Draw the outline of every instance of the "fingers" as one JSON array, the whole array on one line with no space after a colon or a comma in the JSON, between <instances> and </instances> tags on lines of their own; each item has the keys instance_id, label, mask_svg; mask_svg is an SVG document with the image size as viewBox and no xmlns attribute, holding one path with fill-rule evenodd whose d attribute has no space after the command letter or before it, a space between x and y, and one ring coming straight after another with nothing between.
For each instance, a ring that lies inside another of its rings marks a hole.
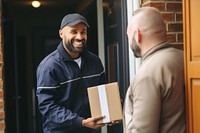
<instances>
[{"instance_id":1,"label":"fingers","mask_svg":"<svg viewBox=\"0 0 200 133\"><path fill-rule=\"evenodd\" d=\"M104 123L98 124L97 123L98 121L103 119L105 117L103 116L97 116L99 117L95 117L84 119L82 122L82 124L83 126L95 129L97 129L104 126L106 125Z\"/></svg>"},{"instance_id":2,"label":"fingers","mask_svg":"<svg viewBox=\"0 0 200 133\"><path fill-rule=\"evenodd\" d=\"M106 117L104 116L99 116L97 117L93 117L94 122L94 126L96 130L97 129L104 126L106 125L103 123L98 123L98 124L96 123L104 118Z\"/></svg>"},{"instance_id":3,"label":"fingers","mask_svg":"<svg viewBox=\"0 0 200 133\"><path fill-rule=\"evenodd\" d=\"M99 117L95 117L84 119L82 122L82 124L83 126L95 129L97 129L106 125L107 126L113 126L113 125L121 123L121 121L119 120L115 121L111 121L111 122L106 124L104 123L97 123L98 121L103 119L104 118L106 117L104 116L97 116Z\"/></svg>"},{"instance_id":4,"label":"fingers","mask_svg":"<svg viewBox=\"0 0 200 133\"><path fill-rule=\"evenodd\" d=\"M111 122L106 124L106 126L111 126L121 123L121 121L119 120L115 121L111 121Z\"/></svg>"},{"instance_id":5,"label":"fingers","mask_svg":"<svg viewBox=\"0 0 200 133\"><path fill-rule=\"evenodd\" d=\"M97 129L106 125L103 123L99 124L95 124L95 129Z\"/></svg>"},{"instance_id":6,"label":"fingers","mask_svg":"<svg viewBox=\"0 0 200 133\"><path fill-rule=\"evenodd\" d=\"M95 117L93 118L95 122L96 122L103 119L104 118L106 117L104 116L97 116L99 117Z\"/></svg>"},{"instance_id":7,"label":"fingers","mask_svg":"<svg viewBox=\"0 0 200 133\"><path fill-rule=\"evenodd\" d=\"M110 122L116 124L122 123L121 122L121 120L117 120L115 121Z\"/></svg>"}]
</instances>

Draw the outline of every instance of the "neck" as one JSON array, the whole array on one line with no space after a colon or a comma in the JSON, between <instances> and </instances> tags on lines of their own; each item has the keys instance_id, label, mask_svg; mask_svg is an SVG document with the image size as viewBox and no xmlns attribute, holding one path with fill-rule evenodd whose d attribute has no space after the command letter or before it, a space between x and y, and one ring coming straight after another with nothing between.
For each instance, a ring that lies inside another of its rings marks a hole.
<instances>
[{"instance_id":1,"label":"neck","mask_svg":"<svg viewBox=\"0 0 200 133\"><path fill-rule=\"evenodd\" d=\"M165 42L167 42L165 40L161 40L161 41L153 43L150 45L151 44L148 45L144 48L143 49L141 52L142 57L151 49L156 46Z\"/></svg>"}]
</instances>

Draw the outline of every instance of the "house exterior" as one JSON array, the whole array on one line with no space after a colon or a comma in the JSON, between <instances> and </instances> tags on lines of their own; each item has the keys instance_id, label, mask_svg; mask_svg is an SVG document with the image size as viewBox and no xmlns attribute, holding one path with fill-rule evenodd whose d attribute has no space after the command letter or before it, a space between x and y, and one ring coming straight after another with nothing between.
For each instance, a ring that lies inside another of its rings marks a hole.
<instances>
[{"instance_id":1,"label":"house exterior","mask_svg":"<svg viewBox=\"0 0 200 133\"><path fill-rule=\"evenodd\" d=\"M106 70L108 73L109 82L118 81L123 89L120 92L123 99L126 93L126 90L130 82L134 77L135 73L139 67L140 61L136 60L131 54L126 35L126 27L132 11L138 8L138 7L147 6L155 7L160 10L166 23L168 41L172 43L175 48L180 49L186 51L190 48L194 51L194 57L199 56L200 53L199 46L195 45L196 50L191 47L184 46L184 40L187 45L191 42L186 38L190 38L189 32L190 34L191 23L195 25L195 21L189 21L190 17L194 19L194 15L189 13L193 13L198 12L199 9L195 8L191 11L191 6L195 7L200 5L200 2L195 1L191 2L186 0L102 0L98 0L96 9L98 14L96 18L103 20L103 21L96 20L101 27L96 27L99 32L97 36L103 42L98 42L106 44L98 48L98 53L101 58L105 63ZM3 13L4 9L3 6L5 1L0 1L0 133L6 133L6 128L11 127L17 128L16 133L21 133L17 122L19 122L16 117L13 123L10 123L8 118L10 114L6 114L9 112L11 104L8 107L6 100L10 98L5 94L8 94L10 89L15 89L11 87L7 88L5 84L6 74L5 70L8 70L7 65L9 59L6 55L5 49L5 42L4 38L6 32L7 33L3 27L3 22L4 18ZM198 120L200 117L199 112L200 112L199 108L194 107L199 105L196 101L193 104L191 90L186 94L191 94L187 100L187 109L190 114L188 116L188 120L192 122L188 126L188 133L198 133L200 130L197 125L200 120ZM199 91L200 86L199 79L200 78L199 74L193 74L196 80L193 82L187 82L187 80L192 79L187 72L191 72L188 70L186 70L186 85L194 85L195 90L196 94L194 100L198 101ZM28 127L36 133L37 131L37 121L28 123ZM188 53L185 53L186 63L186 67L190 63L190 59ZM27 84L32 81L31 74L29 74ZM30 63L31 62L27 62L26 69L29 69ZM29 113L27 113L28 119L32 118ZM23 88L30 88L33 87L28 85ZM104 129L100 132L110 132ZM115 59L114 65L110 62L114 61L111 59ZM14 80L16 84L20 79ZM34 94L31 89L30 96ZM193 119L193 113L195 117L197 119ZM195 61L200 59L199 58L195 58ZM104 30L102 32L102 25ZM198 37L194 39L198 40ZM102 49L104 53L102 55ZM11 72L8 74L12 74L12 70ZM34 124L34 127L30 126ZM12 48L11 52L14 50ZM199 22L199 19L196 20ZM200 73L198 70L197 73ZM195 112L192 112L193 109ZM198 26L195 28L199 28ZM24 39L23 37L20 39ZM14 64L10 64L11 66ZM122 65L127 64L129 65Z\"/></svg>"}]
</instances>

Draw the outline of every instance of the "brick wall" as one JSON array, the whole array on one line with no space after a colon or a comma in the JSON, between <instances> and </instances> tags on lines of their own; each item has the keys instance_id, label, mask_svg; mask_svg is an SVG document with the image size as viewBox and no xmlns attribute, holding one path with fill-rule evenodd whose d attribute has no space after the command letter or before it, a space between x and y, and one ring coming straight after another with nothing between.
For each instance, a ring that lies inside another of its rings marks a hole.
<instances>
[{"instance_id":1,"label":"brick wall","mask_svg":"<svg viewBox=\"0 0 200 133\"><path fill-rule=\"evenodd\" d=\"M4 122L5 118L4 105L4 100L3 85L3 75L2 71L3 65L3 58L2 43L2 1L0 1L0 133L4 133L5 125L5 120Z\"/></svg>"},{"instance_id":2,"label":"brick wall","mask_svg":"<svg viewBox=\"0 0 200 133\"><path fill-rule=\"evenodd\" d=\"M142 6L149 6L154 7L160 10L166 23L167 33L167 35L168 41L172 43L174 47L178 48L179 49L183 49L183 29L182 12L182 0L141 0Z\"/></svg>"}]
</instances>

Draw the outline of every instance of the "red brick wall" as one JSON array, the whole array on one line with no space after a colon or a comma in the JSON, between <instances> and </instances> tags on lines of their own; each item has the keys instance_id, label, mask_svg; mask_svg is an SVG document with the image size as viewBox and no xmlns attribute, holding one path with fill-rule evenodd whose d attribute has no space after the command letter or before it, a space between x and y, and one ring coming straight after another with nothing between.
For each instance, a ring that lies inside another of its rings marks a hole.
<instances>
[{"instance_id":1,"label":"red brick wall","mask_svg":"<svg viewBox=\"0 0 200 133\"><path fill-rule=\"evenodd\" d=\"M179 49L183 49L183 29L182 12L182 0L141 0L142 2L141 1L142 6L149 6L154 7L160 10L166 23L167 35L168 41L172 43L174 47L178 48Z\"/></svg>"},{"instance_id":2,"label":"red brick wall","mask_svg":"<svg viewBox=\"0 0 200 133\"><path fill-rule=\"evenodd\" d=\"M3 75L2 77L3 73L2 75L3 62L3 58L2 43L2 1L0 1L0 133L4 133L5 125L5 120L4 122L5 118L4 105L4 100L3 85Z\"/></svg>"}]
</instances>

